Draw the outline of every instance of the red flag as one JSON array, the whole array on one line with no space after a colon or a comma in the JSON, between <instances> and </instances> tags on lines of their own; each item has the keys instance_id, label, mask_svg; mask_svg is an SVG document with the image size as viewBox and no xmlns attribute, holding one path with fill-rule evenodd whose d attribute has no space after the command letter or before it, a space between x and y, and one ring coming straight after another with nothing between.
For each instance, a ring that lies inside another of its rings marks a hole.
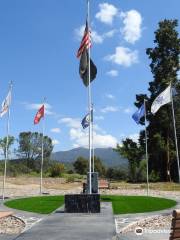
<instances>
[{"instance_id":1,"label":"red flag","mask_svg":"<svg viewBox=\"0 0 180 240\"><path fill-rule=\"evenodd\" d=\"M34 119L34 124L38 124L42 117L44 117L44 106L43 104L36 114L35 118Z\"/></svg>"}]
</instances>

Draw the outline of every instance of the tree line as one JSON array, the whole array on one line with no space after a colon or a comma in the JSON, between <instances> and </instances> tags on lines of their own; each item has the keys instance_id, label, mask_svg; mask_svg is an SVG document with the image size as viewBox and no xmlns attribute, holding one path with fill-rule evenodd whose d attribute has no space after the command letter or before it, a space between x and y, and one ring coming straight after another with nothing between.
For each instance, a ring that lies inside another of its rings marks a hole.
<instances>
[{"instance_id":1,"label":"tree line","mask_svg":"<svg viewBox=\"0 0 180 240\"><path fill-rule=\"evenodd\" d=\"M149 82L148 93L141 93L136 95L136 100L134 104L138 109L142 105L145 98L147 103L147 121L148 119L147 133L149 173L155 178L158 178L162 181L178 181L178 171L176 155L174 130L173 128L172 109L170 103L165 105L153 116L150 110L152 103L157 96L171 83L173 87L173 96L175 111L175 115L177 134L178 146L180 150L180 82L178 78L178 74L180 69L180 65L179 61L180 55L180 40L177 29L178 25L178 20L165 20L159 22L159 26L155 33L154 48L146 48L146 53L150 61L150 68L152 75L152 81ZM116 151L118 152L129 160L129 170L132 180L133 181L137 181L139 171L143 160L146 165L145 154L145 132L143 129L139 134L139 139L137 143L131 139L127 138L122 142L122 145L117 145ZM142 118L140 124L144 126L144 118Z\"/></svg>"}]
</instances>

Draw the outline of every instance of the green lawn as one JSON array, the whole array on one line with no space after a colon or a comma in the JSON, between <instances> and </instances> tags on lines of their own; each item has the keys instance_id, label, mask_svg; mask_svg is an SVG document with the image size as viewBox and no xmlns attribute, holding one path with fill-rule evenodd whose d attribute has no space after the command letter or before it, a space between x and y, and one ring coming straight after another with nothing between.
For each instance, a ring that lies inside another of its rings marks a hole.
<instances>
[{"instance_id":1,"label":"green lawn","mask_svg":"<svg viewBox=\"0 0 180 240\"><path fill-rule=\"evenodd\" d=\"M114 214L119 214L134 213L138 213L156 211L165 209L170 208L176 205L176 201L162 198L151 197L139 196L101 196L101 200L104 201L112 202L112 205Z\"/></svg>"},{"instance_id":2,"label":"green lawn","mask_svg":"<svg viewBox=\"0 0 180 240\"><path fill-rule=\"evenodd\" d=\"M8 207L26 211L31 212L39 213L44 214L48 214L52 212L64 204L64 196L45 196L41 197L36 197L24 198L20 199L12 200L5 202L5 205Z\"/></svg>"},{"instance_id":3,"label":"green lawn","mask_svg":"<svg viewBox=\"0 0 180 240\"><path fill-rule=\"evenodd\" d=\"M141 196L101 196L101 201L105 201L112 202L112 205L114 214L136 213L156 211L165 209L170 208L176 205L176 201L162 198L149 197ZM26 211L39 213L44 214L48 214L52 212L64 204L64 196L43 196L41 197L35 197L18 199L14 200L6 201L5 204L8 207L22 210Z\"/></svg>"}]
</instances>

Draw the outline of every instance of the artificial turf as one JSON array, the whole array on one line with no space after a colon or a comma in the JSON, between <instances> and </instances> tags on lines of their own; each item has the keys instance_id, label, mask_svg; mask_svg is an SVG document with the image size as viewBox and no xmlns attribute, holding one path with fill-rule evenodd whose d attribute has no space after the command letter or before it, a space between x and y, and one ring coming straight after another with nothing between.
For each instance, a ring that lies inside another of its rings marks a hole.
<instances>
[{"instance_id":1,"label":"artificial turf","mask_svg":"<svg viewBox=\"0 0 180 240\"><path fill-rule=\"evenodd\" d=\"M52 212L64 204L64 196L44 196L42 197L36 197L24 198L12 200L5 202L5 205L8 207L26 211L31 212L39 213L44 214L48 214Z\"/></svg>"},{"instance_id":2,"label":"artificial turf","mask_svg":"<svg viewBox=\"0 0 180 240\"><path fill-rule=\"evenodd\" d=\"M138 213L156 211L165 209L173 207L176 205L176 201L168 199L152 197L138 196L121 196L103 195L105 196L101 196L101 201L107 202L112 202L112 205L114 214L115 214ZM26 211L39 213L44 214L48 214L52 212L64 204L64 196L44 196L40 197L36 197L24 198L13 200L11 200L4 203L8 207Z\"/></svg>"},{"instance_id":3,"label":"artificial turf","mask_svg":"<svg viewBox=\"0 0 180 240\"><path fill-rule=\"evenodd\" d=\"M161 210L173 207L177 204L176 201L168 199L162 198L151 197L141 196L101 196L101 201L105 201L112 202L112 205L114 214L118 214L135 213L139 213L155 211Z\"/></svg>"}]
</instances>

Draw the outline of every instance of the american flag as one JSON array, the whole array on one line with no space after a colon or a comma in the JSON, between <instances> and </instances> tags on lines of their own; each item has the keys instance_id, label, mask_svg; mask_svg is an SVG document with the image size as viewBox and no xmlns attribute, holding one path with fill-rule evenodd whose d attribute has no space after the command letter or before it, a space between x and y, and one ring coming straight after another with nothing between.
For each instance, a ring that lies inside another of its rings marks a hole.
<instances>
[{"instance_id":1,"label":"american flag","mask_svg":"<svg viewBox=\"0 0 180 240\"><path fill-rule=\"evenodd\" d=\"M88 49L91 47L91 41L90 30L89 32L87 21L86 22L86 26L84 32L83 38L82 38L80 46L77 53L77 58L79 58L83 52L85 48Z\"/></svg>"}]
</instances>

